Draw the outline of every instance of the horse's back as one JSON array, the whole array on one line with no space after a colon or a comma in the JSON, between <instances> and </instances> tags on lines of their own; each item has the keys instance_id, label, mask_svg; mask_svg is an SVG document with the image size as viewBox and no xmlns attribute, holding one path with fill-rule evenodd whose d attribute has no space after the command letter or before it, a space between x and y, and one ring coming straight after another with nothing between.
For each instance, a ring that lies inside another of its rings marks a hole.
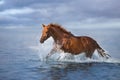
<instances>
[{"instance_id":1,"label":"horse's back","mask_svg":"<svg viewBox=\"0 0 120 80\"><path fill-rule=\"evenodd\" d=\"M97 42L92 38L87 36L76 36L77 39L79 43L80 41L80 45L81 43L83 47L87 49L92 47L93 48L97 48L98 46Z\"/></svg>"},{"instance_id":2,"label":"horse's back","mask_svg":"<svg viewBox=\"0 0 120 80\"><path fill-rule=\"evenodd\" d=\"M96 43L96 42L93 38L86 36L76 36L76 38L80 41L85 42L89 42Z\"/></svg>"},{"instance_id":3,"label":"horse's back","mask_svg":"<svg viewBox=\"0 0 120 80\"><path fill-rule=\"evenodd\" d=\"M76 36L76 38L81 39L85 39L92 40L96 41L92 38L87 36Z\"/></svg>"}]
</instances>

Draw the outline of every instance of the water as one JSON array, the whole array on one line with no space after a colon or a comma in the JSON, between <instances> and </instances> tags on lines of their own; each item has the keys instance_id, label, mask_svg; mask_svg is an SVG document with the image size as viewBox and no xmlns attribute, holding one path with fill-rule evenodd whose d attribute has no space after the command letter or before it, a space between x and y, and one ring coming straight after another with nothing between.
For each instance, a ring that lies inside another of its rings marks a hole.
<instances>
[{"instance_id":1,"label":"water","mask_svg":"<svg viewBox=\"0 0 120 80\"><path fill-rule=\"evenodd\" d=\"M20 28L15 27L9 28L10 27L6 27L4 28L0 28L0 80L120 80L120 53L120 42L119 44L120 38L120 29L72 29L68 29L73 33L76 35L87 35L93 37L112 57L111 59L105 60L100 60L102 59L96 60L79 60L79 58L78 56L76 60L68 60L58 61L54 59L56 59L59 54L55 54L50 58L55 60L46 61L45 61L44 57L45 57L52 47L52 43L53 41L51 38L41 45L39 42L39 40L41 32L41 28L35 27L34 28L30 27L29 28L23 27L18 27Z\"/></svg>"}]
</instances>

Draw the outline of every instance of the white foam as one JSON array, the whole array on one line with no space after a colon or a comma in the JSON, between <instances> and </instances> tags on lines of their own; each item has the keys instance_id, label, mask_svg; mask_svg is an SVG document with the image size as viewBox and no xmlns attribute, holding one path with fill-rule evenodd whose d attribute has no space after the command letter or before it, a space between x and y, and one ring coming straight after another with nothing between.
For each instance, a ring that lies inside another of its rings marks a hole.
<instances>
[{"instance_id":1,"label":"white foam","mask_svg":"<svg viewBox=\"0 0 120 80\"><path fill-rule=\"evenodd\" d=\"M52 48L53 46L53 42L52 44L53 40L54 39L50 38L48 40L43 43L45 44L40 44L39 42L40 46L39 44L39 49L38 54L41 60L43 61L47 60L45 58Z\"/></svg>"}]
</instances>

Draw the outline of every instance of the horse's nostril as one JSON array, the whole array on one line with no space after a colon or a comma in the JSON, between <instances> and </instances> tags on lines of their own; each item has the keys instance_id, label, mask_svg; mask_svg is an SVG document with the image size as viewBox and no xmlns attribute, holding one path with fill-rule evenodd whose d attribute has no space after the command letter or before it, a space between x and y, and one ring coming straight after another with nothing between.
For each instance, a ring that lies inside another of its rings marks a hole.
<instances>
[{"instance_id":1,"label":"horse's nostril","mask_svg":"<svg viewBox=\"0 0 120 80\"><path fill-rule=\"evenodd\" d=\"M43 43L43 40L40 40L40 43Z\"/></svg>"},{"instance_id":2,"label":"horse's nostril","mask_svg":"<svg viewBox=\"0 0 120 80\"><path fill-rule=\"evenodd\" d=\"M43 43L43 41L40 41L40 43Z\"/></svg>"}]
</instances>

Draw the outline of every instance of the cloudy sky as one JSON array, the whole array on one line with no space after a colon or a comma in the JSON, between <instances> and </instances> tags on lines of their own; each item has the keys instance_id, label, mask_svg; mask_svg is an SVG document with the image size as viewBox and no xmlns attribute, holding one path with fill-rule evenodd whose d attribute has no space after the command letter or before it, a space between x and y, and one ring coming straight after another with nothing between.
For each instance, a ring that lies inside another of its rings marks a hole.
<instances>
[{"instance_id":1,"label":"cloudy sky","mask_svg":"<svg viewBox=\"0 0 120 80\"><path fill-rule=\"evenodd\" d=\"M87 28L98 28L102 27L107 28L113 27L116 28L120 28L120 0L0 0L0 27L13 26L41 26L39 25L43 23L46 24L53 22L54 23L58 23L64 26L69 27L73 27L80 28L78 27Z\"/></svg>"}]
</instances>

